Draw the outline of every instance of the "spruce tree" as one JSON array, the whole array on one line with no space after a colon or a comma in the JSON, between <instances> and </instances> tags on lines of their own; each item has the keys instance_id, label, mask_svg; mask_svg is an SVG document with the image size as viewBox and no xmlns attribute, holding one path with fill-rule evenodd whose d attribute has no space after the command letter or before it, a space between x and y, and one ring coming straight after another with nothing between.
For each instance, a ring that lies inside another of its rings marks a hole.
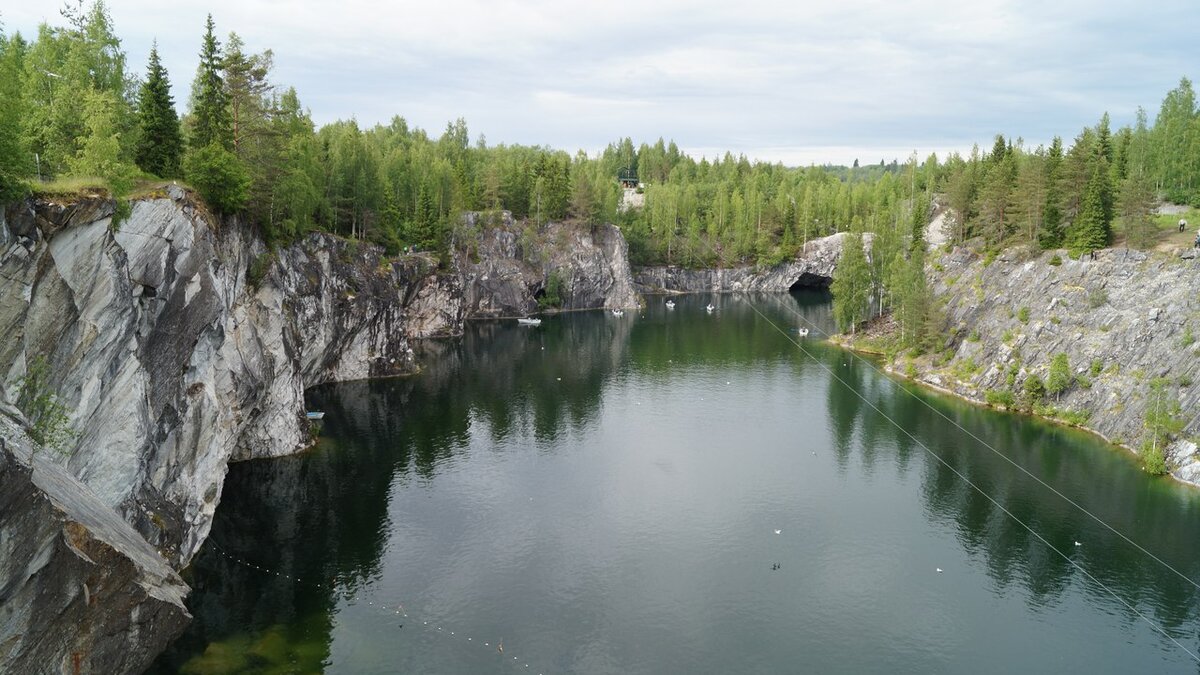
<instances>
[{"instance_id":1,"label":"spruce tree","mask_svg":"<svg viewBox=\"0 0 1200 675\"><path fill-rule=\"evenodd\" d=\"M1065 238L1062 223L1060 181L1061 167L1063 156L1062 142L1060 137L1055 136L1047 154L1045 165L1045 180L1046 188L1041 229L1038 234L1039 245L1044 249L1054 249L1062 246Z\"/></svg>"},{"instance_id":2,"label":"spruce tree","mask_svg":"<svg viewBox=\"0 0 1200 675\"><path fill-rule=\"evenodd\" d=\"M1139 173L1131 175L1122 182L1120 200L1120 220L1125 233L1128 246L1141 249L1149 248L1154 242L1155 227L1152 212L1154 208L1155 197L1153 188L1145 177Z\"/></svg>"},{"instance_id":3,"label":"spruce tree","mask_svg":"<svg viewBox=\"0 0 1200 675\"><path fill-rule=\"evenodd\" d=\"M135 162L144 171L162 177L174 177L179 174L182 149L182 142L179 121L170 92L170 85L166 70L161 64L155 43L152 47L146 79L139 92L137 116L140 132L135 150Z\"/></svg>"},{"instance_id":4,"label":"spruce tree","mask_svg":"<svg viewBox=\"0 0 1200 675\"><path fill-rule=\"evenodd\" d=\"M1108 245L1111 235L1111 221L1106 218L1106 210L1104 202L1104 194L1108 180L1107 169L1101 160L1093 171L1086 188L1079 212L1072 226L1072 248L1082 252L1090 252Z\"/></svg>"},{"instance_id":5,"label":"spruce tree","mask_svg":"<svg viewBox=\"0 0 1200 675\"><path fill-rule=\"evenodd\" d=\"M223 65L220 44L215 35L213 18L208 14L200 55L200 63L192 94L193 100L192 121L188 146L193 149L200 149L214 143L229 151L233 147L228 95L225 91L221 72Z\"/></svg>"}]
</instances>

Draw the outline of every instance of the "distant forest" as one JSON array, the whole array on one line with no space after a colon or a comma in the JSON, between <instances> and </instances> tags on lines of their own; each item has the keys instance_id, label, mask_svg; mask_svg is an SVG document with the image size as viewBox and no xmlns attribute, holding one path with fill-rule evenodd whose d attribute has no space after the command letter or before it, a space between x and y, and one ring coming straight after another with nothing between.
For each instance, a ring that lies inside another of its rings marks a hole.
<instances>
[{"instance_id":1,"label":"distant forest","mask_svg":"<svg viewBox=\"0 0 1200 675\"><path fill-rule=\"evenodd\" d=\"M464 120L453 121L437 138L395 116L389 124L363 128L352 119L316 127L295 90L272 82L272 52L249 53L236 32L220 38L211 17L198 31L201 47L186 112L180 118L170 92L169 78L154 49L142 76L133 74L104 3L64 8L60 26L41 25L34 39L0 33L0 196L9 200L32 190L47 193L100 184L122 199L137 195L156 179L177 179L196 189L214 212L242 217L259 228L268 241L282 244L315 229L377 242L393 253L412 244L426 250L445 250L459 233L462 211L504 209L534 225L569 217L585 223L614 222L624 229L635 263L669 263L690 266L775 262L794 256L807 240L841 231L891 233L904 240L927 220L936 201L952 208L955 240L981 238L988 247L1022 242L1086 252L1110 244L1117 228L1132 244L1152 235L1150 210L1157 199L1200 205L1200 120L1192 84L1185 78L1164 98L1152 125L1141 109L1135 124L1112 131L1107 113L1067 144L1057 137L1049 147L1028 148L1021 140L996 136L993 143L966 156L910 158L904 164L793 168L732 156L695 161L670 142L637 145L624 137L594 156L537 146L491 145L482 137L472 140ZM621 213L618 172L633 171L644 184L645 207Z\"/></svg>"}]
</instances>

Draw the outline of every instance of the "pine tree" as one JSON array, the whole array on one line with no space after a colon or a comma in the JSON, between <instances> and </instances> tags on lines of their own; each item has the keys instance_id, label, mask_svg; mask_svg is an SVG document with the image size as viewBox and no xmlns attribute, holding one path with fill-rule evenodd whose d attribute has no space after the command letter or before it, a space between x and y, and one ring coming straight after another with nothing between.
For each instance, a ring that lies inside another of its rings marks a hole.
<instances>
[{"instance_id":1,"label":"pine tree","mask_svg":"<svg viewBox=\"0 0 1200 675\"><path fill-rule=\"evenodd\" d=\"M202 148L215 143L227 151L233 148L232 126L229 109L229 101L221 74L223 63L220 46L214 32L214 23L210 13L207 18L200 56L200 63L192 94L193 101L189 145L192 149Z\"/></svg>"},{"instance_id":2,"label":"pine tree","mask_svg":"<svg viewBox=\"0 0 1200 675\"><path fill-rule=\"evenodd\" d=\"M863 240L860 234L850 232L842 239L842 254L835 271L831 286L834 306L833 311L840 330L855 333L858 325L867 318L870 307L871 293L871 272L863 247Z\"/></svg>"},{"instance_id":3,"label":"pine tree","mask_svg":"<svg viewBox=\"0 0 1200 675\"><path fill-rule=\"evenodd\" d=\"M182 150L182 140L179 121L170 92L170 85L166 70L161 64L155 42L151 51L146 80L142 85L139 93L137 115L140 132L134 154L136 164L144 171L162 177L174 177L179 175Z\"/></svg>"}]
</instances>

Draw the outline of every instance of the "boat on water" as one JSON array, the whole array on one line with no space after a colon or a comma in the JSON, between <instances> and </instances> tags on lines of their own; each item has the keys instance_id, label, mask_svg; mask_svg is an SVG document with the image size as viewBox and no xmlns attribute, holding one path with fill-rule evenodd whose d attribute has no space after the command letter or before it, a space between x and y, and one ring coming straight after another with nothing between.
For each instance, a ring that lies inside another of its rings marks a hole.
<instances>
[{"instance_id":1,"label":"boat on water","mask_svg":"<svg viewBox=\"0 0 1200 675\"><path fill-rule=\"evenodd\" d=\"M320 420L324 418L325 413L322 411L309 411L305 413L308 420Z\"/></svg>"},{"instance_id":2,"label":"boat on water","mask_svg":"<svg viewBox=\"0 0 1200 675\"><path fill-rule=\"evenodd\" d=\"M707 305L706 310L709 314L715 311L715 306L710 303L710 304Z\"/></svg>"},{"instance_id":3,"label":"boat on water","mask_svg":"<svg viewBox=\"0 0 1200 675\"><path fill-rule=\"evenodd\" d=\"M807 337L809 334L809 329L807 328L801 327L797 329L799 337Z\"/></svg>"},{"instance_id":4,"label":"boat on water","mask_svg":"<svg viewBox=\"0 0 1200 675\"><path fill-rule=\"evenodd\" d=\"M667 300L665 304L667 309L671 310L675 308L675 302L671 300Z\"/></svg>"},{"instance_id":5,"label":"boat on water","mask_svg":"<svg viewBox=\"0 0 1200 675\"><path fill-rule=\"evenodd\" d=\"M612 309L612 315L618 317L623 316L624 312L620 309Z\"/></svg>"},{"instance_id":6,"label":"boat on water","mask_svg":"<svg viewBox=\"0 0 1200 675\"><path fill-rule=\"evenodd\" d=\"M538 318L523 317L516 319L519 325L535 326L539 326L541 324L542 320Z\"/></svg>"}]
</instances>

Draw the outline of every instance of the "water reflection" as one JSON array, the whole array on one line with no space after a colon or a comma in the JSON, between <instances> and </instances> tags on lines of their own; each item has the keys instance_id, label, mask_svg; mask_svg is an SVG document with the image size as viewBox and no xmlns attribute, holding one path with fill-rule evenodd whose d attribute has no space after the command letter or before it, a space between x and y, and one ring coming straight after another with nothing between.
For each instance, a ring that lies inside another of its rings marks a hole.
<instances>
[{"instance_id":1,"label":"water reflection","mask_svg":"<svg viewBox=\"0 0 1200 675\"><path fill-rule=\"evenodd\" d=\"M758 544L740 540L746 520L795 511L796 522L811 530L790 566L806 565L806 579L845 577L846 568L879 554L863 532L914 544L885 554L894 565L909 564L948 534L969 564L959 596L938 597L938 612L972 611L964 626L986 622L998 599L1018 597L1030 613L1006 619L1034 626L1048 614L1095 638L1092 648L1112 670L1177 667L1188 662L1071 562L1163 625L1190 648L1197 643L1196 589L997 456L926 406L946 415L1189 576L1200 578L1194 542L1200 531L1200 500L1193 491L1139 474L1131 460L1082 433L937 397L879 375L870 366L810 337L800 351L758 312L787 330L802 325L797 312L824 331L833 329L826 295L683 297L672 312L654 298L645 310L618 319L599 312L553 317L534 330L504 323L473 323L462 340L425 343L420 358L427 368L415 378L341 384L311 392L312 406L327 411L324 439L304 456L232 466L212 533L217 545L303 578L337 580L338 593L313 590L230 563L206 546L190 571L194 625L157 665L158 672L266 672L272 668L359 672L363 663L335 658L346 598L418 565L423 586L440 591L433 604L463 604L526 625L564 671L601 663L623 671L661 672L663 661L705 670L788 671L802 654L809 665L840 664L850 669L960 669L973 657L970 639L922 651L903 626L847 656L844 639L821 633L841 616L861 624L865 614L909 613L914 588L884 585L880 594L836 608L822 606L805 582L758 597L757 577L741 577L727 566ZM470 538L476 523L459 512L439 522L452 539L424 542L418 492L442 510L500 509L500 526L522 542L515 551ZM487 587L511 583L503 602L436 568L451 559ZM475 669L438 655L421 652L408 663L418 670ZM920 517L893 534L878 528L911 501ZM954 472L958 471L1071 559L1062 558ZM609 607L614 582L645 591L626 598L615 623ZM757 624L766 605L783 598L788 610L773 627ZM670 560L660 569L656 556L693 546L699 559ZM657 592L662 604L631 618L629 605ZM668 608L688 608L697 625L690 632ZM527 607L513 604L551 591L564 594ZM1048 655L1005 653L1011 666ZM761 483L739 486L729 476L742 470ZM1160 662L1146 656L1146 643L1168 655ZM754 643L764 650L751 661L739 661ZM690 530L694 512L705 512L709 521ZM1140 646L1111 655L1113 641ZM545 504L525 502L524 490L536 491ZM680 488L689 479L705 487L695 494ZM881 583L891 572L877 570L864 577ZM690 646L690 652L671 651L671 639ZM1117 633L1102 617L1121 616ZM738 625L720 619L724 610L738 617ZM982 585L991 598L970 600ZM525 578L507 575L528 566Z\"/></svg>"}]
</instances>

